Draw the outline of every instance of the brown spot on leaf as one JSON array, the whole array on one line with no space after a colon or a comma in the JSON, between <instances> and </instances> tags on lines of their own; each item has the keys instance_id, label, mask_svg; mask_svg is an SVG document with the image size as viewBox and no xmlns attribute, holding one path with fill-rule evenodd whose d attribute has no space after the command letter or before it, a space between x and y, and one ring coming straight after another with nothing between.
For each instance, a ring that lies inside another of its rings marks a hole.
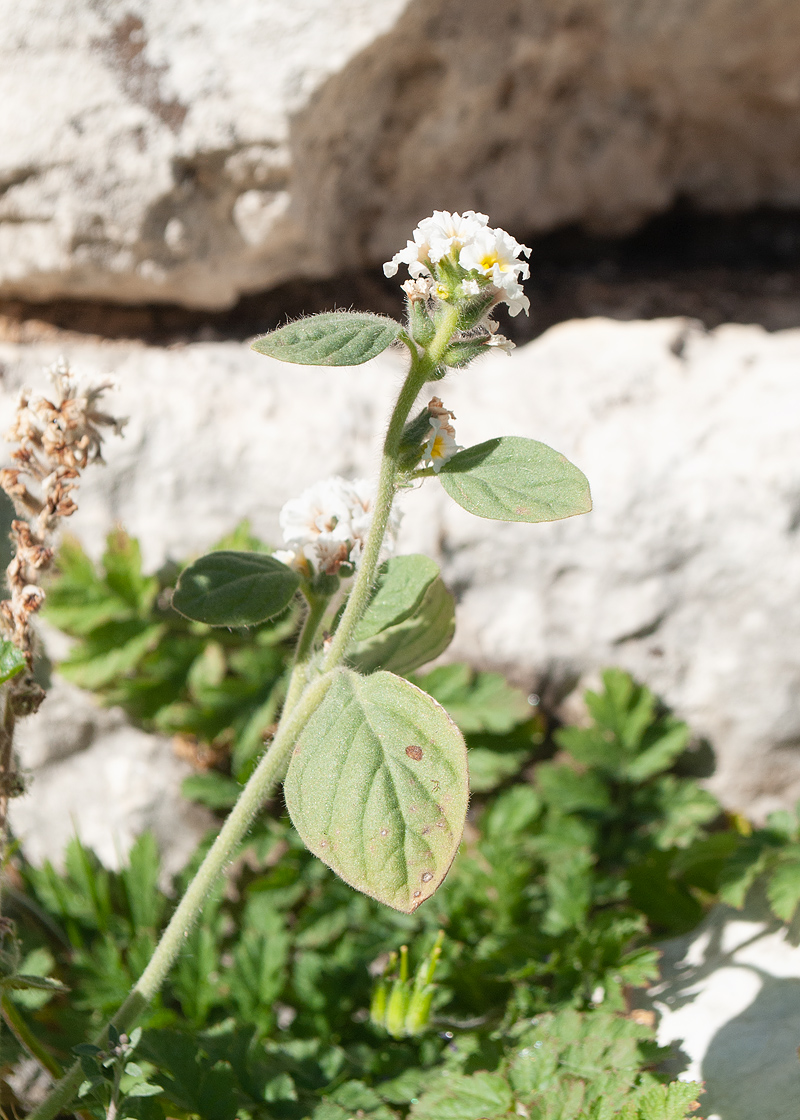
<instances>
[{"instance_id":1,"label":"brown spot on leaf","mask_svg":"<svg viewBox=\"0 0 800 1120\"><path fill-rule=\"evenodd\" d=\"M423 752L420 746L413 744L405 748L406 755L415 761L421 761L423 757Z\"/></svg>"}]
</instances>

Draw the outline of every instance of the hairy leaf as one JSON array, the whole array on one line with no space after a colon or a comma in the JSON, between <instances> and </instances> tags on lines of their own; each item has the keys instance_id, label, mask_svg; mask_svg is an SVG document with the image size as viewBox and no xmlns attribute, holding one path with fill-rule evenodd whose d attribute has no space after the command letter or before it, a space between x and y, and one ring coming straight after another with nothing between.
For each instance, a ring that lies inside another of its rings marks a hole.
<instances>
[{"instance_id":1,"label":"hairy leaf","mask_svg":"<svg viewBox=\"0 0 800 1120\"><path fill-rule=\"evenodd\" d=\"M435 562L424 555L414 554L394 557L384 562L380 567L370 602L353 635L356 641L365 641L376 636L386 629L403 621L413 614L419 606L426 591L439 574L439 569Z\"/></svg>"},{"instance_id":2,"label":"hairy leaf","mask_svg":"<svg viewBox=\"0 0 800 1120\"><path fill-rule=\"evenodd\" d=\"M259 338L252 343L252 350L285 362L304 365L349 366L361 364L379 355L396 339L401 329L400 324L388 318L368 313L328 312L300 319L279 328Z\"/></svg>"},{"instance_id":3,"label":"hairy leaf","mask_svg":"<svg viewBox=\"0 0 800 1120\"><path fill-rule=\"evenodd\" d=\"M214 626L253 626L282 612L291 601L300 583L299 575L273 557L252 552L217 551L200 558L182 572L173 596L173 607L187 618Z\"/></svg>"},{"instance_id":4,"label":"hairy leaf","mask_svg":"<svg viewBox=\"0 0 800 1120\"><path fill-rule=\"evenodd\" d=\"M448 870L460 841L468 801L466 750L462 736L445 711L421 689L385 671L364 678L349 670L339 670L326 696L305 727L295 746L285 784L285 798L294 824L307 846L350 885L402 912L411 913L437 889Z\"/></svg>"},{"instance_id":5,"label":"hairy leaf","mask_svg":"<svg viewBox=\"0 0 800 1120\"><path fill-rule=\"evenodd\" d=\"M590 511L592 506L588 482L582 472L559 453L542 443L521 437L500 437L459 452L442 467L439 478L447 493L468 512L489 519L534 523L558 520Z\"/></svg>"},{"instance_id":6,"label":"hairy leaf","mask_svg":"<svg viewBox=\"0 0 800 1120\"><path fill-rule=\"evenodd\" d=\"M437 574L428 584L416 604L405 616L390 624L374 635L354 642L348 654L348 661L354 668L366 673L378 669L385 669L403 676L437 657L449 646L455 632L455 600ZM357 639L361 630L360 626L356 633Z\"/></svg>"}]
</instances>

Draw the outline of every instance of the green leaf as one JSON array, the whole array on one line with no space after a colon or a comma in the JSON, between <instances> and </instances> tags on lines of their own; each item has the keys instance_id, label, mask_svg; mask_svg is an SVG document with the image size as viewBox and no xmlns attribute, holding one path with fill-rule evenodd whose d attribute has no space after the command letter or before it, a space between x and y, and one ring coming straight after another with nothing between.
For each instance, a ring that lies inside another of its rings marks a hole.
<instances>
[{"instance_id":1,"label":"green leaf","mask_svg":"<svg viewBox=\"0 0 800 1120\"><path fill-rule=\"evenodd\" d=\"M638 1102L638 1120L681 1120L696 1108L698 1098L703 1089L702 1085L696 1082L681 1082L675 1081L668 1085L654 1085L644 1092Z\"/></svg>"},{"instance_id":2,"label":"green leaf","mask_svg":"<svg viewBox=\"0 0 800 1120\"><path fill-rule=\"evenodd\" d=\"M470 748L468 757L470 788L473 793L485 793L489 792L517 774L531 755L530 750L523 749L501 752L485 748Z\"/></svg>"},{"instance_id":3,"label":"green leaf","mask_svg":"<svg viewBox=\"0 0 800 1120\"><path fill-rule=\"evenodd\" d=\"M173 596L173 607L185 617L214 626L253 626L282 612L291 601L300 583L299 575L271 556L250 552L216 551L201 558L182 571Z\"/></svg>"},{"instance_id":4,"label":"green leaf","mask_svg":"<svg viewBox=\"0 0 800 1120\"><path fill-rule=\"evenodd\" d=\"M383 566L388 595L385 605L380 584L370 606L356 631L356 639L348 652L348 661L355 669L367 673L380 668L404 675L439 656L450 645L455 629L455 600L438 575L438 567L424 556L399 557ZM394 565L405 560L414 561L414 565ZM410 602L416 591L416 600Z\"/></svg>"},{"instance_id":5,"label":"green leaf","mask_svg":"<svg viewBox=\"0 0 800 1120\"><path fill-rule=\"evenodd\" d=\"M286 362L305 365L350 366L361 364L379 355L399 336L401 325L386 317L366 313L329 312L306 317L285 325L255 340L251 348L260 353Z\"/></svg>"},{"instance_id":6,"label":"green leaf","mask_svg":"<svg viewBox=\"0 0 800 1120\"><path fill-rule=\"evenodd\" d=\"M456 1074L440 1080L432 1090L426 1093L413 1105L409 1115L410 1120L475 1120L479 1117L488 1120L496 1120L510 1111L514 1103L510 1087L504 1077L497 1073L479 1072L468 1076Z\"/></svg>"},{"instance_id":7,"label":"green leaf","mask_svg":"<svg viewBox=\"0 0 800 1120\"><path fill-rule=\"evenodd\" d=\"M154 1096L163 1093L163 1089L160 1085L144 1082L136 1084L129 1089L127 1093L128 1097L138 1098Z\"/></svg>"},{"instance_id":8,"label":"green leaf","mask_svg":"<svg viewBox=\"0 0 800 1120\"><path fill-rule=\"evenodd\" d=\"M185 778L181 786L182 795L188 800L203 804L212 809L225 809L230 808L236 803L243 787L234 779L214 771L204 773L192 774Z\"/></svg>"},{"instance_id":9,"label":"green leaf","mask_svg":"<svg viewBox=\"0 0 800 1120\"><path fill-rule=\"evenodd\" d=\"M10 641L3 638L0 642L0 684L5 683L27 667L27 662L24 654Z\"/></svg>"},{"instance_id":10,"label":"green leaf","mask_svg":"<svg viewBox=\"0 0 800 1120\"><path fill-rule=\"evenodd\" d=\"M411 913L436 890L449 869L462 835L468 797L466 751L462 736L445 711L421 689L385 671L364 678L349 670L338 670L325 697L299 737L290 762L284 792L293 823L309 849L349 884L401 912Z\"/></svg>"},{"instance_id":11,"label":"green leaf","mask_svg":"<svg viewBox=\"0 0 800 1120\"><path fill-rule=\"evenodd\" d=\"M419 606L427 589L439 574L439 569L435 562L424 555L414 554L394 557L381 564L370 601L354 633L355 640L361 642L376 636L386 629L403 621L412 615Z\"/></svg>"},{"instance_id":12,"label":"green leaf","mask_svg":"<svg viewBox=\"0 0 800 1120\"><path fill-rule=\"evenodd\" d=\"M592 505L588 483L582 472L559 453L542 443L521 437L501 437L459 452L442 467L439 478L450 497L469 512L481 517L498 520L534 523L557 520L591 511Z\"/></svg>"},{"instance_id":13,"label":"green leaf","mask_svg":"<svg viewBox=\"0 0 800 1120\"><path fill-rule=\"evenodd\" d=\"M476 673L465 663L453 663L435 669L414 681L444 706L464 733L487 731L498 735L507 733L531 717L531 708L524 693L508 684L501 674L484 672Z\"/></svg>"},{"instance_id":14,"label":"green leaf","mask_svg":"<svg viewBox=\"0 0 800 1120\"><path fill-rule=\"evenodd\" d=\"M151 832L144 832L137 838L128 855L128 864L120 873L126 892L131 915L135 930L157 930L166 899L158 884L160 865L158 846L155 838Z\"/></svg>"},{"instance_id":15,"label":"green leaf","mask_svg":"<svg viewBox=\"0 0 800 1120\"><path fill-rule=\"evenodd\" d=\"M786 922L791 921L800 899L800 845L791 845L781 852L781 861L769 878L767 889L767 896L771 907L776 916Z\"/></svg>"}]
</instances>

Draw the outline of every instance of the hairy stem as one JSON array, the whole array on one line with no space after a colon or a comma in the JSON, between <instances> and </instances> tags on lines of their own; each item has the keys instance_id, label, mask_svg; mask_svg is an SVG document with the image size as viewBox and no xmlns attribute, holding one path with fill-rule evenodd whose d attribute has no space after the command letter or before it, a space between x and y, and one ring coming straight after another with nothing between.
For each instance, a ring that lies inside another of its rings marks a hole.
<instances>
[{"instance_id":1,"label":"hairy stem","mask_svg":"<svg viewBox=\"0 0 800 1120\"><path fill-rule=\"evenodd\" d=\"M330 601L330 597L321 595L307 594L308 607L295 651L292 672L282 714L282 720L292 711L302 694L308 679L308 665L314 650L314 643L318 629Z\"/></svg>"},{"instance_id":2,"label":"hairy stem","mask_svg":"<svg viewBox=\"0 0 800 1120\"><path fill-rule=\"evenodd\" d=\"M435 371L456 328L457 314L456 308L448 308L444 313L436 334L425 352L419 357L411 350L411 367L396 402L385 438L373 517L357 576L351 591L343 614L322 666L323 671L329 671L341 663L369 600L376 574L390 514L396 492L398 472L398 456L403 430L412 407L422 387Z\"/></svg>"},{"instance_id":3,"label":"hairy stem","mask_svg":"<svg viewBox=\"0 0 800 1120\"><path fill-rule=\"evenodd\" d=\"M314 639L328 601L322 597L309 597L309 609L300 635L283 713L274 740L249 780L169 922L145 970L112 1021L119 1032L127 1032L160 989L206 899L275 784L283 777L295 742L303 727L320 703L332 682L331 671L342 662L356 627L370 598L397 484L399 448L405 423L423 384L434 375L456 327L457 310L446 306L433 340L421 355L410 346L411 366L392 413L384 445L374 514L361 563L343 615L322 665L322 676L307 683L307 667L313 651ZM43 1102L29 1115L28 1120L51 1120L72 1101L84 1075L77 1062ZM107 1026L98 1037L97 1045L106 1046Z\"/></svg>"}]
</instances>

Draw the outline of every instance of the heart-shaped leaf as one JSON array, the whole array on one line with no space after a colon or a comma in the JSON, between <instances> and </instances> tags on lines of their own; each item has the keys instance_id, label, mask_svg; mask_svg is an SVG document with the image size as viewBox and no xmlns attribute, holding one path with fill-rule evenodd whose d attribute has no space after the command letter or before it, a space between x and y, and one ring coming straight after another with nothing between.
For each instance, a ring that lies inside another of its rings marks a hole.
<instances>
[{"instance_id":1,"label":"heart-shaped leaf","mask_svg":"<svg viewBox=\"0 0 800 1120\"><path fill-rule=\"evenodd\" d=\"M27 661L24 654L10 641L3 638L0 642L0 684L9 680L27 667Z\"/></svg>"},{"instance_id":2,"label":"heart-shaped leaf","mask_svg":"<svg viewBox=\"0 0 800 1120\"><path fill-rule=\"evenodd\" d=\"M283 326L255 340L251 347L258 352L285 362L307 365L348 366L361 364L383 352L397 337L402 328L400 324L389 318L367 313L329 312L302 318Z\"/></svg>"},{"instance_id":3,"label":"heart-shaped leaf","mask_svg":"<svg viewBox=\"0 0 800 1120\"><path fill-rule=\"evenodd\" d=\"M442 467L439 478L446 491L461 507L478 516L498 520L535 523L557 520L591 511L592 505L588 482L582 472L559 453L543 443L521 437L502 437L474 446L456 454Z\"/></svg>"},{"instance_id":4,"label":"heart-shaped leaf","mask_svg":"<svg viewBox=\"0 0 800 1120\"><path fill-rule=\"evenodd\" d=\"M278 614L287 607L300 583L299 575L272 556L251 552L223 551L210 553L194 562L181 573L172 600L175 609L186 617L213 626L252 626Z\"/></svg>"},{"instance_id":5,"label":"heart-shaped leaf","mask_svg":"<svg viewBox=\"0 0 800 1120\"><path fill-rule=\"evenodd\" d=\"M366 677L342 668L295 744L285 783L285 795L292 821L309 849L351 886L404 913L411 913L439 887L456 853L464 825L468 796L466 749L462 735L441 706L416 686L385 671Z\"/></svg>"}]
</instances>

